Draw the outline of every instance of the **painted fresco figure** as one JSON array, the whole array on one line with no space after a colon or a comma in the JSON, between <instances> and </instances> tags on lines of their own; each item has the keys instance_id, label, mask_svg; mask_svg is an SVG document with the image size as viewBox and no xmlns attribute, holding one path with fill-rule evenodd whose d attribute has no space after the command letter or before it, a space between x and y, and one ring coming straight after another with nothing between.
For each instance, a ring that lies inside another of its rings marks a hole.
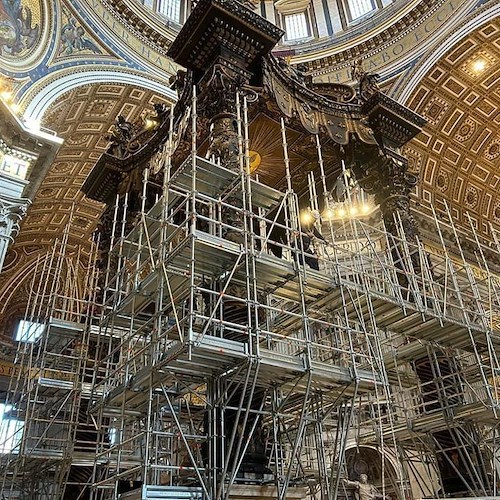
<instances>
[{"instance_id":1,"label":"painted fresco figure","mask_svg":"<svg viewBox=\"0 0 500 500\"><path fill-rule=\"evenodd\" d=\"M35 44L39 33L39 25L32 26L32 12L30 8L23 4L22 0L0 0L0 55L5 54L13 56L21 53L25 50L32 48Z\"/></svg>"}]
</instances>

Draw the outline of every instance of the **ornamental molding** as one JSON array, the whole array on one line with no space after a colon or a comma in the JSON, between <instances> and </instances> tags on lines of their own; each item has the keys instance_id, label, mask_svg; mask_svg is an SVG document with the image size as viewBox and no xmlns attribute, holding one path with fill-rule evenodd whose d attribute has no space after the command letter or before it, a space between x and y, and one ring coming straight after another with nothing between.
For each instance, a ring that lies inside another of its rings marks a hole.
<instances>
[{"instance_id":1,"label":"ornamental molding","mask_svg":"<svg viewBox=\"0 0 500 500\"><path fill-rule=\"evenodd\" d=\"M19 232L21 220L25 217L30 201L27 199L12 199L5 197L0 199L0 238L13 241Z\"/></svg>"},{"instance_id":2,"label":"ornamental molding","mask_svg":"<svg viewBox=\"0 0 500 500\"><path fill-rule=\"evenodd\" d=\"M171 21L165 19L165 23L160 23L160 19L145 8L141 6L139 2L124 0L97 0L107 12L111 16L136 36L155 49L165 54L180 29L180 25ZM84 0L93 11L95 8L96 0L92 1Z\"/></svg>"},{"instance_id":3,"label":"ornamental molding","mask_svg":"<svg viewBox=\"0 0 500 500\"><path fill-rule=\"evenodd\" d=\"M304 12L310 6L311 2L310 0L277 0L274 2L274 6L279 13L283 15L289 15L297 13Z\"/></svg>"}]
</instances>

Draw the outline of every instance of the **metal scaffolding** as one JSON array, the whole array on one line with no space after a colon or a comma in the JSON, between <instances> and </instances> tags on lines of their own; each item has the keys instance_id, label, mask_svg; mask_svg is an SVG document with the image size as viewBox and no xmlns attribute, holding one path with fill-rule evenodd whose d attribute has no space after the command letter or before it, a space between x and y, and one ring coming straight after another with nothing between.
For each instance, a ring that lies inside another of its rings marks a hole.
<instances>
[{"instance_id":1,"label":"metal scaffolding","mask_svg":"<svg viewBox=\"0 0 500 500\"><path fill-rule=\"evenodd\" d=\"M179 168L172 168L173 134L155 160L165 168L163 192L147 209L151 182L145 168L141 210L128 213L127 198L117 198L108 271L98 344L97 369L93 387L91 412L101 430L94 468L93 498L154 498L160 490L176 499L188 493L218 500L236 497L249 483L273 487L273 495L282 500L300 489L303 495L324 499L345 496L346 449L368 444L381 452L381 477L377 487L384 493L403 499L412 494L412 466L417 457L438 475L438 461L445 461L463 480L468 492L485 495L496 490L495 450L498 383L498 280L488 269L478 240L477 255L465 255L451 217L445 223L433 216L438 242L407 241L401 220L394 220L398 234L389 233L379 220L358 218L319 218L314 231L301 223L298 196L292 189L284 122L282 130L287 189L280 191L260 183L249 171L248 131L245 102L238 116L239 172L221 166L217 159L199 157L194 138L191 155ZM421 487L422 494L437 496L446 478ZM444 450L440 429L449 430L453 446ZM192 105L192 137L196 138L196 96ZM471 464L481 458L485 470L476 473ZM475 444L479 432L487 445ZM427 366L432 375L427 382L423 372ZM142 485L134 494L124 491Z\"/></svg>"},{"instance_id":2,"label":"metal scaffolding","mask_svg":"<svg viewBox=\"0 0 500 500\"><path fill-rule=\"evenodd\" d=\"M20 323L17 332L18 347L14 363L15 369L11 377L2 424L0 466L2 473L2 498L55 500L68 497L73 489L80 490L83 486L80 474L87 468L87 476L83 482L88 482L93 463L96 434L86 432L86 411L90 394L93 369L89 348L99 331L92 327L92 305L94 300L96 274L94 265L97 247L93 245L91 256L84 256L79 248L70 257L68 249L69 223L62 238L55 243L51 251L36 261L30 291L30 300L25 317Z\"/></svg>"},{"instance_id":3,"label":"metal scaffolding","mask_svg":"<svg viewBox=\"0 0 500 500\"><path fill-rule=\"evenodd\" d=\"M196 94L190 106L192 153L179 167L174 167L175 139L172 113L170 136L150 165L163 168L163 185L156 186L146 167L140 196L130 192L116 198L111 229L101 286L94 270L99 251L94 247L82 290L75 290L80 257L67 266L67 233L48 256L37 263L28 315L34 334L19 346L7 404L19 437L9 437L13 449L0 457L3 472L2 493L5 498L170 499L305 498L327 500L349 496L346 480L360 451L374 458L372 481L382 494L397 498L442 496L458 481L464 495L497 495L498 483L499 308L499 284L471 220L467 250L449 212L445 221L432 214L434 240L407 240L403 223L395 213L394 230L388 231L376 214L354 217L333 213L323 166L320 136L316 136L320 181L309 174L309 212L319 216L308 221L301 219L301 203L292 187L285 122L281 123L286 186L282 191L266 185L250 172L247 107L245 99L237 103L238 171L224 167L217 157L201 158L196 141ZM345 208L356 198L347 188ZM323 189L322 201L315 192L318 183ZM499 238L492 227L493 238L500 250Z\"/></svg>"},{"instance_id":4,"label":"metal scaffolding","mask_svg":"<svg viewBox=\"0 0 500 500\"><path fill-rule=\"evenodd\" d=\"M460 491L467 496L496 495L498 490L498 450L496 440L499 405L498 391L499 375L498 349L500 340L498 326L495 322L500 304L498 294L500 280L489 268L485 253L487 249L479 240L471 220L469 233L459 234L447 207L448 220L442 220L433 212L434 233L439 238L433 243L418 243L421 260L418 273L409 281L416 284L422 306L420 318L409 310L402 321L384 325L382 347L384 364L391 383L391 425L381 425L379 420L371 430L364 424L360 442L371 443L385 437L394 438L404 455L403 461L416 476L420 495L437 496L438 491L442 494L447 481L447 473L459 482ZM441 471L433 486L429 484L429 474L423 476L415 468L415 463L430 466ZM475 243L474 253L465 253L462 243L467 236ZM431 313L437 320L429 318Z\"/></svg>"}]
</instances>

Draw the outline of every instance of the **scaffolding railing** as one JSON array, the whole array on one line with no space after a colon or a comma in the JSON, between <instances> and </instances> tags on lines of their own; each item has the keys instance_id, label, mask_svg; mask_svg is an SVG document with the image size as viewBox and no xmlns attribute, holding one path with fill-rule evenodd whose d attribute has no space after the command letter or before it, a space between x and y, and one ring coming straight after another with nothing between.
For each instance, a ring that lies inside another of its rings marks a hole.
<instances>
[{"instance_id":1,"label":"scaffolding railing","mask_svg":"<svg viewBox=\"0 0 500 500\"><path fill-rule=\"evenodd\" d=\"M286 128L282 125L287 190L281 191L268 187L249 174L245 111L239 117L240 172L229 170L213 159L199 158L194 138L191 156L176 170L172 170L170 141L162 151L165 171L163 194L147 211L149 172L145 169L141 212L128 214L128 198L117 198L108 270L99 344L97 371L106 375L94 378L91 410L102 432L94 468L94 497L119 495L121 480L168 487L196 484L210 498L225 499L238 481L276 484L279 499L294 485L307 485L310 494L333 499L342 491L347 443L370 443L397 456L406 467L421 452L428 464L432 446L422 435L435 429L455 427L463 418L491 428L498 409L498 323L498 278L491 273L479 248L475 263L466 258L451 217L444 222L433 216L439 243L407 241L401 220L395 220L396 234L389 234L381 221L372 218L319 219L315 231L301 224L298 197L293 191L287 161ZM438 383L421 381L411 363L415 358L441 354L454 363L451 373L437 374ZM408 469L385 472L384 458L379 488L403 499L409 492ZM193 102L192 137L196 138L196 108ZM449 246L443 233L454 235ZM129 219L138 221L130 231Z\"/></svg>"},{"instance_id":2,"label":"scaffolding railing","mask_svg":"<svg viewBox=\"0 0 500 500\"><path fill-rule=\"evenodd\" d=\"M96 444L94 437L86 443L82 429L86 422L83 411L88 405L93 368L89 348L92 336L96 340L96 330L91 328L96 280L95 266L96 246L92 246L90 255L84 255L79 248L73 261L67 258L68 225L62 240L56 242L51 252L38 260L35 269L27 314L18 329L18 350L14 361L16 369L11 378L5 404L10 417L17 422L15 436L6 435L0 458L2 473L2 493L5 498L26 498L61 499L72 478L75 461L82 460L85 447L87 454L87 463L91 464Z\"/></svg>"}]
</instances>

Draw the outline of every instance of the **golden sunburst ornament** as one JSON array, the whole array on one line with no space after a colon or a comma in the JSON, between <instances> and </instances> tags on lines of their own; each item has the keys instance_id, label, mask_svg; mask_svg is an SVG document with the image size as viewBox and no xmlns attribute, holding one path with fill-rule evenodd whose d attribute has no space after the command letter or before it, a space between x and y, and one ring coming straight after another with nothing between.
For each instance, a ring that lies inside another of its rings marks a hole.
<instances>
[{"instance_id":1,"label":"golden sunburst ornament","mask_svg":"<svg viewBox=\"0 0 500 500\"><path fill-rule=\"evenodd\" d=\"M256 151L249 150L249 173L253 173L259 168L262 159L260 154Z\"/></svg>"}]
</instances>

